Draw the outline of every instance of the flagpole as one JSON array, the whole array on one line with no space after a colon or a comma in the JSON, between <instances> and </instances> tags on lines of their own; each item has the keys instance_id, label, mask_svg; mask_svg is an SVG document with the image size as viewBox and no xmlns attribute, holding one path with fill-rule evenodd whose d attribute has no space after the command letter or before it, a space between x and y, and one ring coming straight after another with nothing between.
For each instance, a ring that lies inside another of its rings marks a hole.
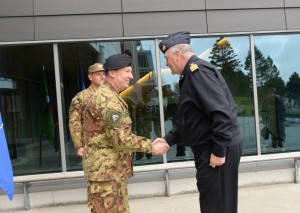
<instances>
[{"instance_id":1,"label":"flagpole","mask_svg":"<svg viewBox=\"0 0 300 213\"><path fill-rule=\"evenodd\" d=\"M79 89L79 91L81 91L85 89L84 76L82 66L80 57L82 56L79 54L76 56L78 57L77 68L77 82Z\"/></svg>"},{"instance_id":2,"label":"flagpole","mask_svg":"<svg viewBox=\"0 0 300 213\"><path fill-rule=\"evenodd\" d=\"M39 168L41 168L42 162L42 135L40 135L39 139L40 137L39 144ZM44 72L44 65L42 65L42 72Z\"/></svg>"},{"instance_id":3,"label":"flagpole","mask_svg":"<svg viewBox=\"0 0 300 213\"><path fill-rule=\"evenodd\" d=\"M41 149L42 145L42 136L40 136L39 145L39 166L41 169L42 159L42 147Z\"/></svg>"}]
</instances>

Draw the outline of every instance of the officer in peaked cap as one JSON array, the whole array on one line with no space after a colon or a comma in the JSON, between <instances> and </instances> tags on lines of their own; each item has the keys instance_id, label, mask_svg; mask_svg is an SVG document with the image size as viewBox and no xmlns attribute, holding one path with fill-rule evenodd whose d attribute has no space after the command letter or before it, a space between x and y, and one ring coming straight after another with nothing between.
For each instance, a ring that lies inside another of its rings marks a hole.
<instances>
[{"instance_id":1,"label":"officer in peaked cap","mask_svg":"<svg viewBox=\"0 0 300 213\"><path fill-rule=\"evenodd\" d=\"M127 54L116 54L107 58L104 64L105 74L105 81L97 90L89 101L84 114L84 138L87 144L83 155L83 164L84 172L92 202L88 202L88 206L92 209L91 212L130 212L128 202L127 181L133 174L132 162L133 158L132 152L137 152L154 153L162 156L169 148L168 144L164 142L152 143L150 139L132 134L132 121L127 103L119 94L122 91L129 87L130 80L133 79L131 63L131 57Z\"/></svg>"},{"instance_id":2,"label":"officer in peaked cap","mask_svg":"<svg viewBox=\"0 0 300 213\"><path fill-rule=\"evenodd\" d=\"M164 54L166 59L166 65L170 67L172 73L180 75L179 85L180 91L177 107L176 118L176 126L163 138L171 145L178 144L182 141L188 146L190 146L193 152L196 169L197 186L200 193L200 208L202 213L218 212L227 213L237 213L238 199L238 168L242 151L242 140L237 119L237 108L232 95L224 79L221 74L212 64L197 57L194 53L190 44L190 36L188 32L178 32L170 35L160 42L159 47Z\"/></svg>"},{"instance_id":3,"label":"officer in peaked cap","mask_svg":"<svg viewBox=\"0 0 300 213\"><path fill-rule=\"evenodd\" d=\"M159 46L160 50L164 53L171 47L177 44L190 44L190 33L186 31L184 31L180 32L174 33L165 38L164 40L160 42Z\"/></svg>"}]
</instances>

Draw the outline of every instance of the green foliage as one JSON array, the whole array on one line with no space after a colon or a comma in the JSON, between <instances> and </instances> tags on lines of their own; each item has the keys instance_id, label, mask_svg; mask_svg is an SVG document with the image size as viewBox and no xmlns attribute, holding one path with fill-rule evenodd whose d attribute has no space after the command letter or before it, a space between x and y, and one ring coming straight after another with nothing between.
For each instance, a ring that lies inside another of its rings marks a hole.
<instances>
[{"instance_id":1,"label":"green foliage","mask_svg":"<svg viewBox=\"0 0 300 213\"><path fill-rule=\"evenodd\" d=\"M242 66L229 41L223 37L219 38L221 39L216 40L211 52L210 61L222 74L226 81L234 97L235 96L240 96L244 95L249 94L249 87L244 85L249 85L249 78L244 74L242 70Z\"/></svg>"},{"instance_id":2,"label":"green foliage","mask_svg":"<svg viewBox=\"0 0 300 213\"><path fill-rule=\"evenodd\" d=\"M238 115L241 116L247 116L254 115L253 101L254 100L248 97L242 97L244 96L240 97L242 96L238 97L234 97L234 99L238 107Z\"/></svg>"}]
</instances>

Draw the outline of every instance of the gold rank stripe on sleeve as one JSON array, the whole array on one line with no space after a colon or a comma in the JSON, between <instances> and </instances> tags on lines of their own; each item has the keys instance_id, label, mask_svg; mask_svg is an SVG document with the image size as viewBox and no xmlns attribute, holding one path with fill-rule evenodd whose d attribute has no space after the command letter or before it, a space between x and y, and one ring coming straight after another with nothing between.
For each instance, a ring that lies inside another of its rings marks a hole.
<instances>
[{"instance_id":1,"label":"gold rank stripe on sleeve","mask_svg":"<svg viewBox=\"0 0 300 213\"><path fill-rule=\"evenodd\" d=\"M190 71L193 72L199 69L198 65L194 63L193 62L190 66Z\"/></svg>"}]
</instances>

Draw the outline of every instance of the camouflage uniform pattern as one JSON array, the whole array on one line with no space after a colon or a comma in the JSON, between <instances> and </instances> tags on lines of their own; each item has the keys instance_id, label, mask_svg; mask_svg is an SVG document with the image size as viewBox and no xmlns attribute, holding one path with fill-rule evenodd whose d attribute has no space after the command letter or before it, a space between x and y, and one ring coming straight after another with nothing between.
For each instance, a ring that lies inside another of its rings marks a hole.
<instances>
[{"instance_id":1,"label":"camouflage uniform pattern","mask_svg":"<svg viewBox=\"0 0 300 213\"><path fill-rule=\"evenodd\" d=\"M90 87L76 94L76 95L72 100L69 109L69 126L71 137L76 148L82 147L84 146L81 139L82 137L82 128L83 122L82 113L86 106L86 103L88 99L94 92L91 86Z\"/></svg>"},{"instance_id":2,"label":"camouflage uniform pattern","mask_svg":"<svg viewBox=\"0 0 300 213\"><path fill-rule=\"evenodd\" d=\"M69 109L69 126L71 137L76 148L83 147L84 147L84 145L82 141L83 119L83 112L86 106L87 101L94 92L94 90L90 87L76 94L76 95L72 100ZM87 189L88 203L91 203L91 196L89 188L90 188L89 184L87 184Z\"/></svg>"},{"instance_id":3,"label":"camouflage uniform pattern","mask_svg":"<svg viewBox=\"0 0 300 213\"><path fill-rule=\"evenodd\" d=\"M152 151L151 141L143 137L134 135L131 128L132 121L129 115L127 104L109 82L104 82L90 98L84 113L84 139L85 147L83 157L83 165L85 177L91 186L91 192L96 192L94 186L92 186L92 182L98 183L98 190L103 190L101 184L104 182L120 182L125 183L129 177L133 176L132 161L132 152L146 152L151 153ZM97 208L94 206L88 206L92 208ZM122 194L126 194L128 193L123 191ZM94 199L91 203L95 204ZM127 202L123 202L124 204L128 205ZM102 201L106 203L111 201ZM125 201L127 198L123 198Z\"/></svg>"},{"instance_id":4,"label":"camouflage uniform pattern","mask_svg":"<svg viewBox=\"0 0 300 213\"><path fill-rule=\"evenodd\" d=\"M91 211L93 213L129 213L128 195L127 184L125 181L109 181L105 182L90 182L91 184L91 188L90 188L92 196L92 205L93 207Z\"/></svg>"}]
</instances>

